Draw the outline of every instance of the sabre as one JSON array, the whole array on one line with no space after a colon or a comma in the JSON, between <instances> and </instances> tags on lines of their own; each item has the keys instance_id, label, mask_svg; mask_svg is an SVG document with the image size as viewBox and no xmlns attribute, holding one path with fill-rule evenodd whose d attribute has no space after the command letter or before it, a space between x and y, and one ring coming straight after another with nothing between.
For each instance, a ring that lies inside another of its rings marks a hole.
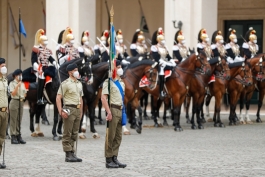
<instances>
[{"instance_id":1,"label":"sabre","mask_svg":"<svg viewBox=\"0 0 265 177\"><path fill-rule=\"evenodd\" d=\"M97 39L104 48L107 52L109 50L97 36Z\"/></svg>"}]
</instances>

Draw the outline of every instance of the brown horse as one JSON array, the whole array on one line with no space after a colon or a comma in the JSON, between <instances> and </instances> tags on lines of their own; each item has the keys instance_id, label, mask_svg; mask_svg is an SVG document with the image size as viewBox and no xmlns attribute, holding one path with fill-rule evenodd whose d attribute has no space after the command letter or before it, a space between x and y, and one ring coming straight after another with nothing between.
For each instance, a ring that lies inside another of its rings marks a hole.
<instances>
[{"instance_id":1,"label":"brown horse","mask_svg":"<svg viewBox=\"0 0 265 177\"><path fill-rule=\"evenodd\" d=\"M262 53L261 55L255 56L255 57L248 60L247 62L250 63L252 73L253 77L253 84L244 88L243 91L240 96L240 117L239 119L241 124L246 124L246 123L250 124L254 123L250 120L248 113L248 112L250 105L250 100L255 90L255 86L256 84L261 86L261 84L257 84L263 82L265 78L264 72L265 60L264 62L265 58ZM246 103L246 108L245 121L242 114L242 110L244 107L244 100L246 100L245 105ZM262 86L261 89L262 90L263 90Z\"/></svg>"},{"instance_id":2,"label":"brown horse","mask_svg":"<svg viewBox=\"0 0 265 177\"><path fill-rule=\"evenodd\" d=\"M193 129L197 129L194 119L194 114L196 113L197 122L199 130L204 128L200 116L200 114L201 110L202 112L205 95L206 92L208 87L214 93L217 100L216 105L217 113L219 108L219 115L220 113L220 106L219 102L221 102L222 94L220 94L225 92L225 80L229 80L230 78L230 71L227 63L225 59L226 58L221 58L217 57L210 60L208 61L211 65L211 75L215 74L216 78L221 81L219 83L217 80L216 87L213 87L213 83L208 84L210 77L201 73L200 71L195 72L194 76L190 84L189 95L187 98L186 109L186 115L188 115L190 101L192 96L193 100L192 114L191 123L191 128Z\"/></svg>"},{"instance_id":3,"label":"brown horse","mask_svg":"<svg viewBox=\"0 0 265 177\"><path fill-rule=\"evenodd\" d=\"M174 117L174 121L173 125L175 126L174 130L177 131L181 131L183 130L181 126L180 125L180 114L181 106L184 101L186 95L188 91L189 87L188 87L196 68L200 68L201 71L205 74L210 75L210 66L205 55L206 54L202 52L197 57L194 53L188 58L184 61L180 63L177 67L173 68L171 76L168 78L165 84L165 89L167 93L167 97L172 99L172 103L173 109L172 113ZM157 105L157 101L159 97L159 92L157 87L156 90L152 91L148 88L143 88L144 90L153 95L154 99L153 105L154 107L154 115L155 113L154 121L156 125L157 123L157 117L159 110L158 106ZM166 121L165 118L164 121Z\"/></svg>"},{"instance_id":4,"label":"brown horse","mask_svg":"<svg viewBox=\"0 0 265 177\"><path fill-rule=\"evenodd\" d=\"M136 108L138 108L139 104L139 103L138 99L134 99L134 98L138 98L141 94L141 92L139 92L139 83L143 76L145 75L148 79L150 83L149 88L152 89L154 88L157 82L157 71L155 67L157 63L150 60L141 60L143 61L138 61L134 63L129 65L128 67L124 72L123 76L122 77L123 81L125 84L125 92L124 103L127 107L127 115L129 119L129 123L133 124L135 123L136 125L136 131L141 134L142 119L140 118L138 122L139 123L133 122L134 117L132 113L134 113ZM132 112L129 110L133 110Z\"/></svg>"}]
</instances>

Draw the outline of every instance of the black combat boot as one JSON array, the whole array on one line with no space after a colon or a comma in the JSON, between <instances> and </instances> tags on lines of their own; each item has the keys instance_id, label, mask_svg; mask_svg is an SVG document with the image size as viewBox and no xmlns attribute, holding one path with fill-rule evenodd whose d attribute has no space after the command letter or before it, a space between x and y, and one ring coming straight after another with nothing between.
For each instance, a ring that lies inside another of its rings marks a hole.
<instances>
[{"instance_id":1,"label":"black combat boot","mask_svg":"<svg viewBox=\"0 0 265 177\"><path fill-rule=\"evenodd\" d=\"M19 144L26 144L26 142L22 139L21 135L17 135L17 140Z\"/></svg>"},{"instance_id":2,"label":"black combat boot","mask_svg":"<svg viewBox=\"0 0 265 177\"><path fill-rule=\"evenodd\" d=\"M164 90L163 92L164 88L164 75L159 75L159 87L160 95L160 99L164 99L165 95Z\"/></svg>"},{"instance_id":3,"label":"black combat boot","mask_svg":"<svg viewBox=\"0 0 265 177\"><path fill-rule=\"evenodd\" d=\"M119 168L119 164L118 166L117 164L113 162L112 157L108 158L107 156L106 158L106 168Z\"/></svg>"},{"instance_id":4,"label":"black combat boot","mask_svg":"<svg viewBox=\"0 0 265 177\"><path fill-rule=\"evenodd\" d=\"M77 162L82 162L82 159L77 157L76 155L72 150L71 152L73 157L77 159Z\"/></svg>"},{"instance_id":5,"label":"black combat boot","mask_svg":"<svg viewBox=\"0 0 265 177\"><path fill-rule=\"evenodd\" d=\"M11 135L11 144L19 144L15 135Z\"/></svg>"},{"instance_id":6,"label":"black combat boot","mask_svg":"<svg viewBox=\"0 0 265 177\"><path fill-rule=\"evenodd\" d=\"M113 156L113 158L112 158L114 163L118 165L120 169L121 168L124 168L128 165L120 163L117 158L117 156Z\"/></svg>"},{"instance_id":7,"label":"black combat boot","mask_svg":"<svg viewBox=\"0 0 265 177\"><path fill-rule=\"evenodd\" d=\"M66 153L65 162L77 162L77 159L74 157L73 156L71 151L67 151Z\"/></svg>"},{"instance_id":8,"label":"black combat boot","mask_svg":"<svg viewBox=\"0 0 265 177\"><path fill-rule=\"evenodd\" d=\"M43 93L45 81L45 79L40 79L39 77L38 81L38 85L37 96L37 104L40 105L44 105L43 98Z\"/></svg>"}]
</instances>

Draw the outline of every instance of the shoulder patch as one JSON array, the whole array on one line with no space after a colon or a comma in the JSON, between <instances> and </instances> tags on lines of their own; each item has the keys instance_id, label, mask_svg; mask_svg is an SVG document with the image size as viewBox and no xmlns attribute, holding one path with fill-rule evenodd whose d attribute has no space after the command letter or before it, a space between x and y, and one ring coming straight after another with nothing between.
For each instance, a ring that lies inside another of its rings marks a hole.
<instances>
[{"instance_id":1,"label":"shoulder patch","mask_svg":"<svg viewBox=\"0 0 265 177\"><path fill-rule=\"evenodd\" d=\"M39 48L36 46L35 45L32 49L33 52L35 53L39 53Z\"/></svg>"},{"instance_id":2,"label":"shoulder patch","mask_svg":"<svg viewBox=\"0 0 265 177\"><path fill-rule=\"evenodd\" d=\"M211 47L212 50L216 48L216 44L212 44Z\"/></svg>"},{"instance_id":3,"label":"shoulder patch","mask_svg":"<svg viewBox=\"0 0 265 177\"><path fill-rule=\"evenodd\" d=\"M78 47L78 52L84 52L84 50L82 46Z\"/></svg>"},{"instance_id":4,"label":"shoulder patch","mask_svg":"<svg viewBox=\"0 0 265 177\"><path fill-rule=\"evenodd\" d=\"M93 49L96 50L100 49L99 48L98 44L97 46L96 44Z\"/></svg>"},{"instance_id":5,"label":"shoulder patch","mask_svg":"<svg viewBox=\"0 0 265 177\"><path fill-rule=\"evenodd\" d=\"M172 50L175 51L179 50L179 47L177 45L173 45Z\"/></svg>"},{"instance_id":6,"label":"shoulder patch","mask_svg":"<svg viewBox=\"0 0 265 177\"><path fill-rule=\"evenodd\" d=\"M248 49L249 47L249 46L245 41L242 46L243 48Z\"/></svg>"},{"instance_id":7,"label":"shoulder patch","mask_svg":"<svg viewBox=\"0 0 265 177\"><path fill-rule=\"evenodd\" d=\"M136 44L131 44L130 47L130 49L136 49Z\"/></svg>"},{"instance_id":8,"label":"shoulder patch","mask_svg":"<svg viewBox=\"0 0 265 177\"><path fill-rule=\"evenodd\" d=\"M158 50L156 45L152 45L151 48L152 53L153 52L157 52Z\"/></svg>"},{"instance_id":9,"label":"shoulder patch","mask_svg":"<svg viewBox=\"0 0 265 177\"><path fill-rule=\"evenodd\" d=\"M203 49L204 48L201 43L198 43L197 46L197 48Z\"/></svg>"},{"instance_id":10,"label":"shoulder patch","mask_svg":"<svg viewBox=\"0 0 265 177\"><path fill-rule=\"evenodd\" d=\"M225 45L225 49L230 49L231 47L230 43L228 43Z\"/></svg>"}]
</instances>

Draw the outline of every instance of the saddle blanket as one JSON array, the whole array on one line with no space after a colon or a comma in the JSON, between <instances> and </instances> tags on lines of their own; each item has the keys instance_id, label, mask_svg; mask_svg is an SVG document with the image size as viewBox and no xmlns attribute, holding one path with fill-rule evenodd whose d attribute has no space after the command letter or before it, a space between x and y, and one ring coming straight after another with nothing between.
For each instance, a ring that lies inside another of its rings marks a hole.
<instances>
[{"instance_id":1,"label":"saddle blanket","mask_svg":"<svg viewBox=\"0 0 265 177\"><path fill-rule=\"evenodd\" d=\"M27 91L30 89L37 89L37 82L29 83L31 82L25 81L24 80L24 84ZM45 87L46 85L47 84L49 83L52 82L52 78L50 76L46 76L45 79Z\"/></svg>"},{"instance_id":2,"label":"saddle blanket","mask_svg":"<svg viewBox=\"0 0 265 177\"><path fill-rule=\"evenodd\" d=\"M149 80L148 80L146 76L143 76L139 83L139 86L140 88L148 86L151 84ZM165 69L164 74L165 79L171 76L172 72L171 70L166 70Z\"/></svg>"}]
</instances>

